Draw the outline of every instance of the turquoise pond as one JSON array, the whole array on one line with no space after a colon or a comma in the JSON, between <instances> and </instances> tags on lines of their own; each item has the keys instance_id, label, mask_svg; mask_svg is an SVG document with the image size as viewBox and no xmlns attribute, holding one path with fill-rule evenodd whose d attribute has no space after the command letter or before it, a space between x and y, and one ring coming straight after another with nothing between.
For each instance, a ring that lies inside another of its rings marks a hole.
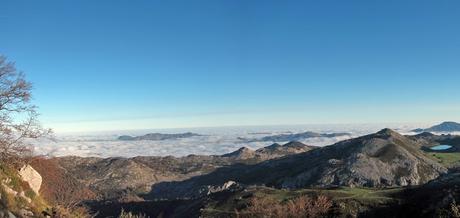
<instances>
[{"instance_id":1,"label":"turquoise pond","mask_svg":"<svg viewBox=\"0 0 460 218\"><path fill-rule=\"evenodd\" d=\"M452 146L448 145L439 145L435 146L429 148L432 150L437 151L446 150L452 148Z\"/></svg>"}]
</instances>

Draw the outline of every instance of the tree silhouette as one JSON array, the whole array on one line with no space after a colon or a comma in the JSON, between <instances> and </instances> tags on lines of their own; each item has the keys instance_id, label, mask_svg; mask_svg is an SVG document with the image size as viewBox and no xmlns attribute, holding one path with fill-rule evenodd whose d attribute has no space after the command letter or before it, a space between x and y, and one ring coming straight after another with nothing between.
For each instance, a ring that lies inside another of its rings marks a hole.
<instances>
[{"instance_id":1,"label":"tree silhouette","mask_svg":"<svg viewBox=\"0 0 460 218\"><path fill-rule=\"evenodd\" d=\"M31 94L32 86L30 82L26 81L24 74L16 69L14 62L8 61L5 56L0 55L0 161L7 162L14 162L25 156L30 155L33 151L30 143L30 139L36 139L50 134L52 130L43 128L38 120L38 114L36 110L37 107L31 103Z\"/></svg>"}]
</instances>

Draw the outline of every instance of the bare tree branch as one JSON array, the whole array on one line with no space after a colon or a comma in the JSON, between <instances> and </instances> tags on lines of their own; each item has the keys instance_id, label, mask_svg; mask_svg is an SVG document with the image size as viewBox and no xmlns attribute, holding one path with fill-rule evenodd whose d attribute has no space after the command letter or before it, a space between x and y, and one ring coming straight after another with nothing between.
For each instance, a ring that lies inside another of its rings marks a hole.
<instances>
[{"instance_id":1,"label":"bare tree branch","mask_svg":"<svg viewBox=\"0 0 460 218\"><path fill-rule=\"evenodd\" d=\"M26 80L24 74L16 69L13 62L8 61L6 57L0 55L0 161L15 161L32 153L32 147L28 142L29 139L35 139L52 134L51 130L43 128L38 120L37 107L30 102L31 96L32 84Z\"/></svg>"}]
</instances>

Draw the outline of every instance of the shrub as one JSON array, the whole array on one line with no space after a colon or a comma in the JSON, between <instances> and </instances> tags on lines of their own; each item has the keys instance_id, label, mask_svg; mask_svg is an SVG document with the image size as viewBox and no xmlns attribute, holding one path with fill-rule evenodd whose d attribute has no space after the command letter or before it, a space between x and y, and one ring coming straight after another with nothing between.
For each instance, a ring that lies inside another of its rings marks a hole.
<instances>
[{"instance_id":1,"label":"shrub","mask_svg":"<svg viewBox=\"0 0 460 218\"><path fill-rule=\"evenodd\" d=\"M332 202L324 196L320 196L316 198L311 198L307 196L300 196L302 197L295 198L282 203L272 198L264 197L256 197L252 198L250 202L248 207L242 211L238 213L240 217L257 217L298 218L308 218L325 216L330 210L332 206Z\"/></svg>"},{"instance_id":2,"label":"shrub","mask_svg":"<svg viewBox=\"0 0 460 218\"><path fill-rule=\"evenodd\" d=\"M455 218L460 218L460 205L457 205L455 202L455 201L451 203L450 206L450 215Z\"/></svg>"},{"instance_id":3,"label":"shrub","mask_svg":"<svg viewBox=\"0 0 460 218\"><path fill-rule=\"evenodd\" d=\"M460 218L460 205L457 205L456 201L454 199L451 203L443 207L441 207L435 208L434 215L435 213L435 217L439 217L454 218Z\"/></svg>"},{"instance_id":4,"label":"shrub","mask_svg":"<svg viewBox=\"0 0 460 218\"><path fill-rule=\"evenodd\" d=\"M78 206L80 205L74 204L76 205L59 206L53 207L49 215L54 218L90 218L94 217L94 216L90 214L90 213L86 207Z\"/></svg>"},{"instance_id":5,"label":"shrub","mask_svg":"<svg viewBox=\"0 0 460 218\"><path fill-rule=\"evenodd\" d=\"M141 214L137 215L133 214L130 212L125 212L123 208L120 214L119 218L148 218L143 214Z\"/></svg>"}]
</instances>

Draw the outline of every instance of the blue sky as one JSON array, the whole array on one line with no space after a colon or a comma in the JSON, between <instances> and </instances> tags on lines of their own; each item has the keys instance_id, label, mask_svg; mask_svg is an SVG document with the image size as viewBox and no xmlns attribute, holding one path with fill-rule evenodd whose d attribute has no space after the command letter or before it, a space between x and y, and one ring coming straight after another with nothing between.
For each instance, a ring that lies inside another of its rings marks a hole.
<instances>
[{"instance_id":1,"label":"blue sky","mask_svg":"<svg viewBox=\"0 0 460 218\"><path fill-rule=\"evenodd\" d=\"M0 52L16 62L34 85L34 101L40 108L43 123L59 132L77 131L241 125L259 125L337 123L414 122L435 122L445 120L460 120L459 84L460 80L460 1L371 1L367 0L282 1L253 0L141 1L72 1L68 0L48 1L2 0L0 10Z\"/></svg>"}]
</instances>

